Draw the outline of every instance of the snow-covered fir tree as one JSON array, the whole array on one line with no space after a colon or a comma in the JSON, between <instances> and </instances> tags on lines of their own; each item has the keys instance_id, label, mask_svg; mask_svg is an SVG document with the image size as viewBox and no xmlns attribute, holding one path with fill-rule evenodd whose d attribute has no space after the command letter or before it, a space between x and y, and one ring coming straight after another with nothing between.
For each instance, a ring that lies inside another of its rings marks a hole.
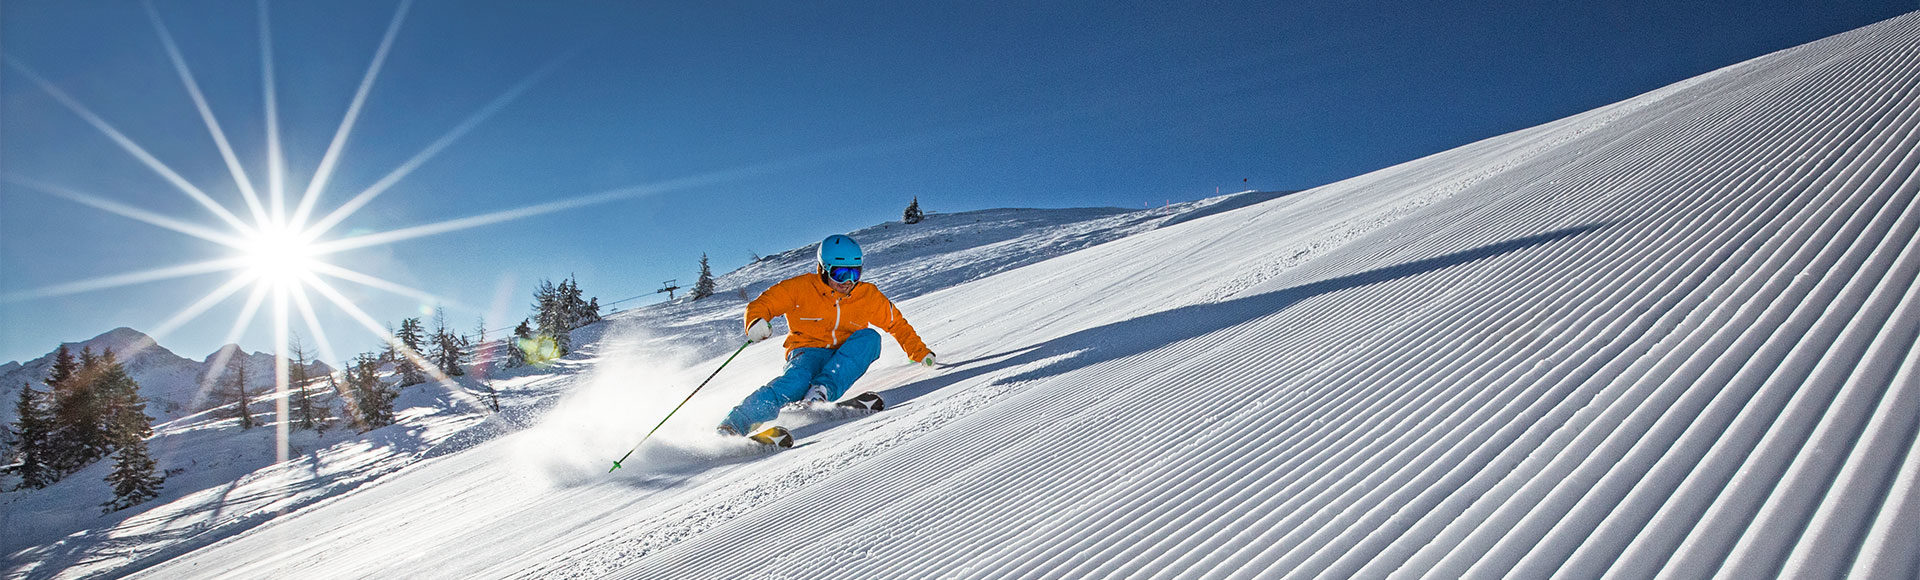
<instances>
[{"instance_id":1,"label":"snow-covered fir tree","mask_svg":"<svg viewBox=\"0 0 1920 580\"><path fill-rule=\"evenodd\" d=\"M514 328L512 335L503 339L503 351L500 363L505 368L516 368L526 366L528 362L526 354L527 345L533 341L532 331L529 320L525 319Z\"/></svg>"},{"instance_id":2,"label":"snow-covered fir tree","mask_svg":"<svg viewBox=\"0 0 1920 580\"><path fill-rule=\"evenodd\" d=\"M418 361L424 351L425 343L424 329L421 320L417 317L404 319L396 336L398 343L395 347L398 358L393 359L396 374L400 377L400 386L403 387L427 382L427 374Z\"/></svg>"},{"instance_id":3,"label":"snow-covered fir tree","mask_svg":"<svg viewBox=\"0 0 1920 580\"><path fill-rule=\"evenodd\" d=\"M372 353L363 353L348 365L346 380L348 390L353 394L351 407L355 414L355 421L363 431L375 429L389 425L393 420L392 402L397 397L397 393L387 388L379 376L380 357Z\"/></svg>"},{"instance_id":4,"label":"snow-covered fir tree","mask_svg":"<svg viewBox=\"0 0 1920 580\"><path fill-rule=\"evenodd\" d=\"M559 328L569 331L580 326L579 318L580 314L578 306L581 294L578 288L576 280L571 276L556 287L556 302L554 306L558 311L558 316L561 323Z\"/></svg>"},{"instance_id":5,"label":"snow-covered fir tree","mask_svg":"<svg viewBox=\"0 0 1920 580\"><path fill-rule=\"evenodd\" d=\"M571 352L571 338L569 332L575 329L601 320L597 299L585 300L576 280L570 277L557 285L544 278L536 289L533 320L537 331L533 338L533 346L521 345L529 361L536 362L565 355Z\"/></svg>"},{"instance_id":6,"label":"snow-covered fir tree","mask_svg":"<svg viewBox=\"0 0 1920 580\"><path fill-rule=\"evenodd\" d=\"M564 356L570 347L570 314L566 308L561 288L556 286L549 280L543 279L535 292L535 313L534 322L537 328L536 342L550 342L559 356ZM528 358L530 362L539 362L543 359L530 351Z\"/></svg>"},{"instance_id":7,"label":"snow-covered fir tree","mask_svg":"<svg viewBox=\"0 0 1920 580\"><path fill-rule=\"evenodd\" d=\"M906 224L916 224L921 222L924 218L924 214L919 207L916 195L904 212L902 221Z\"/></svg>"},{"instance_id":8,"label":"snow-covered fir tree","mask_svg":"<svg viewBox=\"0 0 1920 580\"><path fill-rule=\"evenodd\" d=\"M566 327L570 331L600 321L599 306L597 302L597 297L590 301L583 298L584 294L579 287L577 279L571 277L562 284L559 291L561 302L560 306L565 312Z\"/></svg>"},{"instance_id":9,"label":"snow-covered fir tree","mask_svg":"<svg viewBox=\"0 0 1920 580\"><path fill-rule=\"evenodd\" d=\"M696 282L690 294L691 300L699 300L713 295L715 291L715 282L709 264L709 258L704 252L700 261L700 271Z\"/></svg>"},{"instance_id":10,"label":"snow-covered fir tree","mask_svg":"<svg viewBox=\"0 0 1920 580\"><path fill-rule=\"evenodd\" d=\"M103 504L103 512L118 511L141 503L158 496L165 477L156 473L156 465L147 452L147 445L142 441L139 445L121 448L115 453L115 468L104 480L112 485L114 493L113 499Z\"/></svg>"},{"instance_id":11,"label":"snow-covered fir tree","mask_svg":"<svg viewBox=\"0 0 1920 580\"><path fill-rule=\"evenodd\" d=\"M49 463L51 451L49 447L53 421L46 394L32 388L31 383L22 383L20 395L16 403L16 421L9 431L13 438L12 456L15 473L21 477L20 488L29 489L40 489L58 480L58 475Z\"/></svg>"}]
</instances>

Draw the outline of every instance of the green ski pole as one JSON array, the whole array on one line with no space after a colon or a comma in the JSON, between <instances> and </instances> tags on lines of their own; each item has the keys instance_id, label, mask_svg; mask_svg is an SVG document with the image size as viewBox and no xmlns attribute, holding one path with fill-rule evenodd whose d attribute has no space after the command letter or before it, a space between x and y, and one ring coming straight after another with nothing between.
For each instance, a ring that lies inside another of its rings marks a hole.
<instances>
[{"instance_id":1,"label":"green ski pole","mask_svg":"<svg viewBox=\"0 0 1920 580\"><path fill-rule=\"evenodd\" d=\"M747 340L718 368L678 405L657 425L620 459L615 461L609 473L622 467L622 462L629 458L645 441L670 419L672 415L688 402L726 366L747 346L753 343Z\"/></svg>"}]
</instances>

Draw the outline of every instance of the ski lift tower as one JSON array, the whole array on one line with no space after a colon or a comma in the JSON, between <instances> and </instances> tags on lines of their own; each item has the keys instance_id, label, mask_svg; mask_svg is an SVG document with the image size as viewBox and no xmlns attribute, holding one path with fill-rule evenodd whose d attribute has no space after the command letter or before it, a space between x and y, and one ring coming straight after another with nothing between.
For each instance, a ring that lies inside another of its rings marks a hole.
<instances>
[{"instance_id":1,"label":"ski lift tower","mask_svg":"<svg viewBox=\"0 0 1920 580\"><path fill-rule=\"evenodd\" d=\"M673 300L673 292L679 288L676 284L677 280L669 280L663 282L663 287L655 292L660 293L664 292L669 294L669 300Z\"/></svg>"}]
</instances>

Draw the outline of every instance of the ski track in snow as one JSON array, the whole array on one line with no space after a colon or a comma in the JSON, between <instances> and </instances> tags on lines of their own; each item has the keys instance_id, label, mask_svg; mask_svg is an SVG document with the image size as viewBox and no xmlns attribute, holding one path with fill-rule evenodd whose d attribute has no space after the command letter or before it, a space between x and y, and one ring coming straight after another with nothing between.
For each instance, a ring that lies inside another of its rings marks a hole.
<instances>
[{"instance_id":1,"label":"ski track in snow","mask_svg":"<svg viewBox=\"0 0 1920 580\"><path fill-rule=\"evenodd\" d=\"M983 211L977 232L925 235L867 229L892 262L902 308L947 363L933 372L904 363L892 343L856 390L879 390L893 407L873 415L807 411L784 415L802 445L763 453L700 433L728 406L779 369L779 348L751 348L622 473L594 474L653 421L630 411L661 412L727 353L739 327L737 289L758 290L806 260L802 249L770 257L724 277L719 301L627 313L620 321L651 330L596 360L601 368L684 335L694 362L670 370L586 373L535 428L427 460L330 500L137 572L150 577L261 577L990 578L1920 577L1920 206L1920 12L1719 70L1621 103L1308 191L1143 213L1097 210L1034 221ZM566 456L569 441L593 457Z\"/></svg>"},{"instance_id":2,"label":"ski track in snow","mask_svg":"<svg viewBox=\"0 0 1920 580\"><path fill-rule=\"evenodd\" d=\"M1917 419L1913 371L1916 209L1916 21L1912 17L1758 60L1609 109L1455 151L1252 210L1202 222L1178 236L1146 234L1056 260L1047 275L1101 284L1105 253L1141 252L1168 278L1228 281L1193 295L1125 296L1132 303L1226 304L1280 294L1269 308L1172 310L1170 316L1222 319L1221 329L1160 339L1153 324L1112 324L1106 331L1153 346L1133 355L1033 378L1047 383L980 415L977 424L1001 414L1015 440L955 434L848 477L629 568L629 577L1145 577L1618 576L1832 577L1852 572L1910 578L1914 567L1912 524L1911 456ZM1412 202L1338 200L1354 217L1311 207L1314 202L1460 166L1497 168L1416 192ZM1277 249L1274 259L1207 270L1189 272L1155 256L1195 256L1221 245ZM1289 274L1305 264L1361 278L1329 285ZM1300 222L1340 224L1295 238L1254 235ZM1367 248L1369 218L1403 242ZM1007 409L1045 395L1055 414ZM1063 300L1097 310L1110 306L1091 292ZM804 546L771 554L739 545ZM868 510L857 516L821 516L858 505ZM1499 158L1478 164L1455 158L1478 153Z\"/></svg>"}]
</instances>

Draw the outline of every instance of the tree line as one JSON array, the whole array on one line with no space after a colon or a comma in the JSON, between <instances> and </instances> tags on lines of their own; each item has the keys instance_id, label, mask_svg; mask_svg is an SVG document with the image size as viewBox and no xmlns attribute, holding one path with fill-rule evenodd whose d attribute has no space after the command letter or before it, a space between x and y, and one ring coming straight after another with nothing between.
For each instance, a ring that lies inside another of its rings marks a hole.
<instances>
[{"instance_id":1,"label":"tree line","mask_svg":"<svg viewBox=\"0 0 1920 580\"><path fill-rule=\"evenodd\" d=\"M361 353L348 360L340 372L341 380L333 385L355 426L364 431L391 425L394 419L393 403L403 388L436 380L464 375L463 366L473 360L482 335L464 335L448 327L443 307L435 310L430 331L419 317L403 318L398 330L390 332L391 339L380 349ZM383 378L383 369L393 369Z\"/></svg>"},{"instance_id":2,"label":"tree line","mask_svg":"<svg viewBox=\"0 0 1920 580\"><path fill-rule=\"evenodd\" d=\"M85 347L77 360L64 344L57 350L44 393L25 383L16 404L17 418L9 433L14 437L16 462L8 468L21 478L20 488L38 489L50 485L111 454L115 467L104 480L113 488L113 498L101 506L108 512L123 509L157 497L164 480L149 455L146 440L151 434L153 418L145 413L145 399L138 394L138 384L129 376L110 348L97 356Z\"/></svg>"},{"instance_id":3,"label":"tree line","mask_svg":"<svg viewBox=\"0 0 1920 580\"><path fill-rule=\"evenodd\" d=\"M290 335L287 347L289 402L294 427L323 433L333 422L332 411L325 398L330 389L322 389L317 383L324 379L330 387L336 385L331 372L327 372L318 360L311 358L297 333ZM245 355L234 346L220 350L213 359L209 373L201 382L210 386L224 417L235 418L243 431L263 424L255 415L251 407L274 389L277 378L262 380L256 386L249 378Z\"/></svg>"},{"instance_id":4,"label":"tree line","mask_svg":"<svg viewBox=\"0 0 1920 580\"><path fill-rule=\"evenodd\" d=\"M506 339L505 356L501 362L504 367L510 368L533 365L543 366L572 352L570 331L602 320L597 297L587 299L572 276L556 285L549 280L543 279L535 290L532 316L522 320L513 330L512 336Z\"/></svg>"},{"instance_id":5,"label":"tree line","mask_svg":"<svg viewBox=\"0 0 1920 580\"><path fill-rule=\"evenodd\" d=\"M66 345L59 346L44 389L24 384L15 406L18 418L5 432L13 442L3 471L20 478L16 489L41 489L58 482L97 461L111 457L115 467L105 480L114 490L113 499L102 506L110 512L157 498L165 478L147 452L153 424L137 385L110 349L96 356L88 346L76 357ZM405 387L466 374L463 366L475 364L486 338L484 324L465 336L447 326L444 308L435 311L430 330L420 317L404 318L382 348L354 355L338 372L329 371L311 356L296 333L287 344L289 427L323 433L336 421L334 399L353 426L365 432L394 422L394 402ZM601 320L598 298L587 298L572 277L557 284L543 279L534 296L533 315L521 322L499 361L507 367L545 363L571 352L570 331ZM201 384L214 396L214 409L244 430L264 424L251 409L273 392L275 378L262 379L248 373L247 356L235 346L218 352Z\"/></svg>"}]
</instances>

